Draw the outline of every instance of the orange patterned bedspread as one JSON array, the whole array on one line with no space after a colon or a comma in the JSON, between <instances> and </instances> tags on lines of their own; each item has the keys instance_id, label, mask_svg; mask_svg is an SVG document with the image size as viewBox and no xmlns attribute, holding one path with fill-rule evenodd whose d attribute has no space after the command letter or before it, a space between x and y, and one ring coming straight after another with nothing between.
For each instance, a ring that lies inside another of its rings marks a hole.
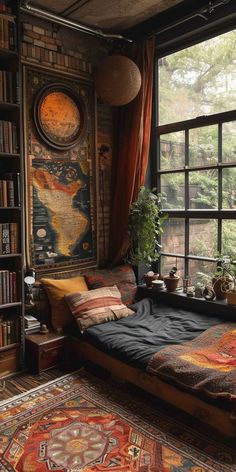
<instances>
[{"instance_id":1,"label":"orange patterned bedspread","mask_svg":"<svg viewBox=\"0 0 236 472\"><path fill-rule=\"evenodd\" d=\"M204 391L209 397L220 398L230 400L236 406L236 323L222 323L207 330L192 341L177 345L173 345L163 349L152 356L147 368L148 372L169 380L195 391Z\"/></svg>"}]
</instances>

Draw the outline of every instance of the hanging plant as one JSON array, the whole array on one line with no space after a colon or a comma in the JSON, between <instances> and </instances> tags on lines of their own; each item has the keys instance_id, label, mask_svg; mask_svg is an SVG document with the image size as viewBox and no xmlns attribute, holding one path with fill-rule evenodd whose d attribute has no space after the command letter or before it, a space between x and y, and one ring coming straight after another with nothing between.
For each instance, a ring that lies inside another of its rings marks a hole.
<instances>
[{"instance_id":1,"label":"hanging plant","mask_svg":"<svg viewBox=\"0 0 236 472\"><path fill-rule=\"evenodd\" d=\"M141 187L137 200L131 204L128 227L129 239L129 248L126 260L128 262L134 266L138 266L139 264L143 263L149 266L159 258L160 245L158 241L158 235L163 231L162 226L168 215L162 213L161 208L161 194L156 194L148 188Z\"/></svg>"}]
</instances>

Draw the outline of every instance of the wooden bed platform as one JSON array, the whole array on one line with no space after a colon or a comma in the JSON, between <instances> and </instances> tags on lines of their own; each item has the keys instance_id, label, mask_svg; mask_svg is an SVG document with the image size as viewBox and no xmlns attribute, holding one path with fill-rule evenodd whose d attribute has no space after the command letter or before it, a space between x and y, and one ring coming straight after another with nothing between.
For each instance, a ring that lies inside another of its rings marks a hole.
<instances>
[{"instance_id":1,"label":"wooden bed platform","mask_svg":"<svg viewBox=\"0 0 236 472\"><path fill-rule=\"evenodd\" d=\"M80 339L70 338L70 346L72 358L83 359L87 360L94 364L98 365L109 372L113 376L123 381L126 381L138 386L146 391L180 409L198 419L210 425L222 435L231 438L236 438L236 422L230 416L231 412L224 410L197 397L190 393L183 391L178 388L167 383L155 376L128 365L112 357L86 342Z\"/></svg>"}]
</instances>

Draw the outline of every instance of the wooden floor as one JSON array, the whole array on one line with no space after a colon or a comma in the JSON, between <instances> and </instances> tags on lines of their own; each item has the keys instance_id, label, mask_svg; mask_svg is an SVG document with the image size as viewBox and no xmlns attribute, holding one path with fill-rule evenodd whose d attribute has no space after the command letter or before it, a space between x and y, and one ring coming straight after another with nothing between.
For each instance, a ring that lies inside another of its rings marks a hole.
<instances>
[{"instance_id":1,"label":"wooden floor","mask_svg":"<svg viewBox=\"0 0 236 472\"><path fill-rule=\"evenodd\" d=\"M0 380L0 401L10 398L13 396L20 394L27 391L40 385L48 382L63 375L69 371L66 372L61 369L57 369L55 368L41 373L40 375L32 375L28 373L22 373L4 380Z\"/></svg>"}]
</instances>

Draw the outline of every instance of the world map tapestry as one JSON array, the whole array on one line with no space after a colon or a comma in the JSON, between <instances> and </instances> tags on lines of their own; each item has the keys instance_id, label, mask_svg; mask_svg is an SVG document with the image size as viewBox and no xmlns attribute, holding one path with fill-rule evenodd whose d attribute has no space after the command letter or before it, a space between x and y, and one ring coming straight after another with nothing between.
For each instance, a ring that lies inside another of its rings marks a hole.
<instances>
[{"instance_id":1,"label":"world map tapestry","mask_svg":"<svg viewBox=\"0 0 236 472\"><path fill-rule=\"evenodd\" d=\"M27 212L27 265L35 267L38 271L61 269L71 266L89 266L96 265L97 256L96 251L96 161L94 121L94 95L91 84L85 81L71 78L63 78L63 84L70 88L79 98L79 102L83 103L84 123L83 133L79 142L69 149L56 149L50 146L37 131L32 112L34 106L35 98L47 84L60 83L60 78L47 72L29 68L25 68L25 80L28 92L28 102L26 106L26 121L30 124L25 131L27 138L26 161L28 191L27 200L28 207Z\"/></svg>"}]
</instances>

